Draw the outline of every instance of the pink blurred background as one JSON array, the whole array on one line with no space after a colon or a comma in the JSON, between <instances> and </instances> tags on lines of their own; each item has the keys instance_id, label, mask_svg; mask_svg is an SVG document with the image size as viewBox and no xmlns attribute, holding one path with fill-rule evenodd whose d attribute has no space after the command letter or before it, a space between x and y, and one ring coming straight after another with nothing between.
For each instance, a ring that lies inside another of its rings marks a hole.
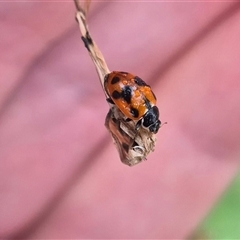
<instances>
[{"instance_id":1,"label":"pink blurred background","mask_svg":"<svg viewBox=\"0 0 240 240\"><path fill-rule=\"evenodd\" d=\"M108 109L95 69L81 40L78 26L74 18L75 12L73 1L42 2L33 1L23 2L0 2L0 51L0 234L0 238L176 238L185 238L190 235L224 191L238 171L240 152L240 80L240 4L235 2L194 2L92 1L89 18L89 25L92 36L102 51L111 70L120 70L135 73L151 85L157 97L162 121L169 123L159 130L156 151L149 156L147 161L131 168L122 164L109 134L103 125Z\"/></svg>"}]
</instances>

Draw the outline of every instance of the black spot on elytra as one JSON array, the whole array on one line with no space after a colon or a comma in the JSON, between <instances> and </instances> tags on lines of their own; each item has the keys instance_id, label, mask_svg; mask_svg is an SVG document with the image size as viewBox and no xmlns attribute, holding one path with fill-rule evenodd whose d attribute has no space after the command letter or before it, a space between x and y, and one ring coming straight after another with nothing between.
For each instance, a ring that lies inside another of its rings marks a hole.
<instances>
[{"instance_id":1,"label":"black spot on elytra","mask_svg":"<svg viewBox=\"0 0 240 240\"><path fill-rule=\"evenodd\" d=\"M130 111L134 118L138 118L139 115L139 111L135 108L131 107Z\"/></svg>"},{"instance_id":2,"label":"black spot on elytra","mask_svg":"<svg viewBox=\"0 0 240 240\"><path fill-rule=\"evenodd\" d=\"M115 84L119 82L120 80L120 78L116 76L112 78L114 79L111 80L111 84Z\"/></svg>"},{"instance_id":3,"label":"black spot on elytra","mask_svg":"<svg viewBox=\"0 0 240 240\"><path fill-rule=\"evenodd\" d=\"M137 76L134 78L135 83L139 85L140 86L150 86L146 84L142 79Z\"/></svg>"},{"instance_id":4,"label":"black spot on elytra","mask_svg":"<svg viewBox=\"0 0 240 240\"><path fill-rule=\"evenodd\" d=\"M119 92L115 90L114 92L113 90L112 97L112 98L117 99L121 98L122 96L123 95Z\"/></svg>"},{"instance_id":5,"label":"black spot on elytra","mask_svg":"<svg viewBox=\"0 0 240 240\"><path fill-rule=\"evenodd\" d=\"M132 94L132 90L130 86L126 86L123 88L122 95L123 99L129 104L131 103Z\"/></svg>"}]
</instances>

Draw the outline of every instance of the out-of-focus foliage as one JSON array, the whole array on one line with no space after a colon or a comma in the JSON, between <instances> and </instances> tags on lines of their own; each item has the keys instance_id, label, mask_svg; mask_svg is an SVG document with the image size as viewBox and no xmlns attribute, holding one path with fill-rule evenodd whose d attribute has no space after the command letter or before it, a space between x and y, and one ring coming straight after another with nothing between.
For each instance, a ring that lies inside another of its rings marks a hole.
<instances>
[{"instance_id":1,"label":"out-of-focus foliage","mask_svg":"<svg viewBox=\"0 0 240 240\"><path fill-rule=\"evenodd\" d=\"M240 174L239 174L219 202L214 208L208 217L204 221L190 239L240 239Z\"/></svg>"}]
</instances>

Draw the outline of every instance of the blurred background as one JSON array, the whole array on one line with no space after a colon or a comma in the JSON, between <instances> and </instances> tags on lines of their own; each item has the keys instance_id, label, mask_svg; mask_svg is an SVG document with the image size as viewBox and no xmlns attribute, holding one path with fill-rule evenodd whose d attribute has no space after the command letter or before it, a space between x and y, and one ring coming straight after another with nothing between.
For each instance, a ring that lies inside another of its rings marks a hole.
<instances>
[{"instance_id":1,"label":"blurred background","mask_svg":"<svg viewBox=\"0 0 240 240\"><path fill-rule=\"evenodd\" d=\"M237 176L227 189L223 196L218 199L214 205L214 206L196 229L190 235L188 239L240 239L240 223L239 219L240 211L240 207L239 203L240 199L240 175L238 174Z\"/></svg>"},{"instance_id":2,"label":"blurred background","mask_svg":"<svg viewBox=\"0 0 240 240\"><path fill-rule=\"evenodd\" d=\"M127 71L136 74L150 84L158 100L161 121L169 123L162 127L157 135L157 145L146 161L132 168L122 164L111 138L104 125L108 107L93 64L81 40L81 36L75 18L75 7L72 1L30 1L0 1L0 176L0 239L7 239L125 239L221 239L239 238L239 183L240 137L240 81L240 53L240 3L229 1L169 1L92 1L89 16L89 26L92 36L101 50L111 70Z\"/></svg>"}]
</instances>

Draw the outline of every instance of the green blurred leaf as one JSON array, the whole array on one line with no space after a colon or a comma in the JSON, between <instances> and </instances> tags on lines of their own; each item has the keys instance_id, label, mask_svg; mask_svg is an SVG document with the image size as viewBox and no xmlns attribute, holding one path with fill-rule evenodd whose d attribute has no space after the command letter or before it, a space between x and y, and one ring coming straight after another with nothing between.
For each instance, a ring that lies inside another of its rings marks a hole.
<instances>
[{"instance_id":1,"label":"green blurred leaf","mask_svg":"<svg viewBox=\"0 0 240 240\"><path fill-rule=\"evenodd\" d=\"M214 208L208 217L204 221L196 231L189 239L240 239L240 174L239 174L224 195L218 204Z\"/></svg>"}]
</instances>

